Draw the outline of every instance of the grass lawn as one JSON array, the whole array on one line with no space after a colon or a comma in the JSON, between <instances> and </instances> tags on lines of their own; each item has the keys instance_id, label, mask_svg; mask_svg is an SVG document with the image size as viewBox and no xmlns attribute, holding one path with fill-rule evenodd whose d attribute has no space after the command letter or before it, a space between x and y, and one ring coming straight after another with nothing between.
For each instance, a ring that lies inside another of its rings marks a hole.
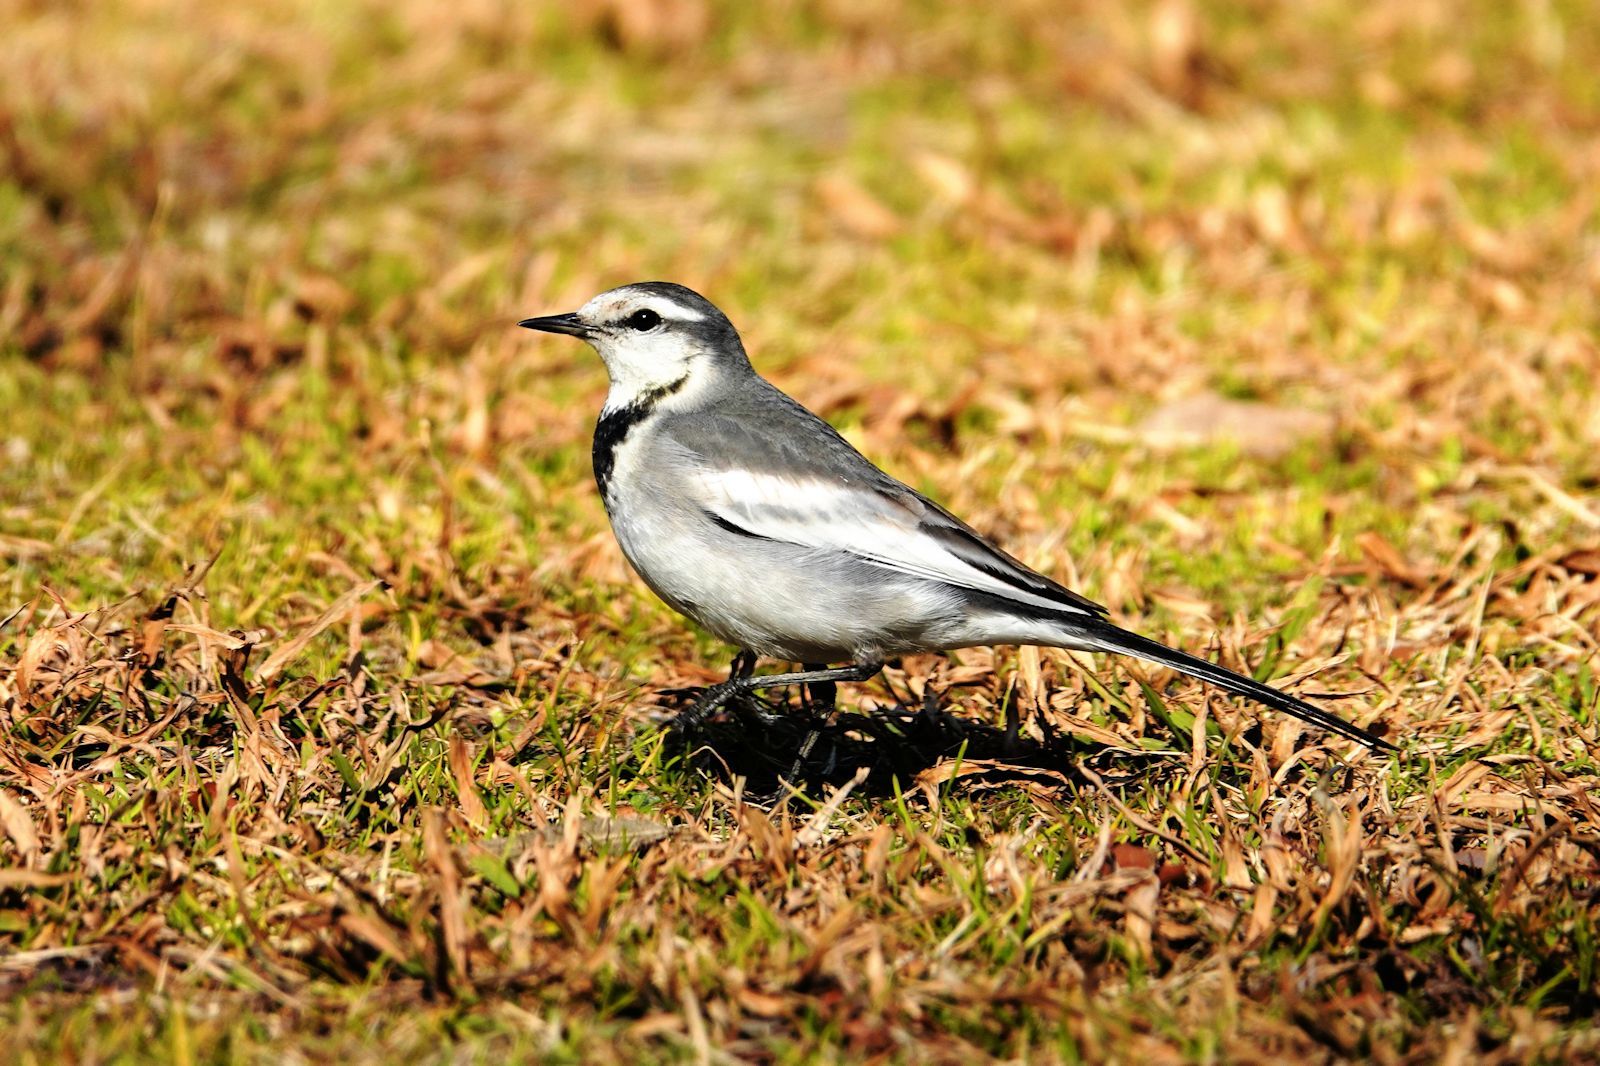
<instances>
[{"instance_id":1,"label":"grass lawn","mask_svg":"<svg viewBox=\"0 0 1600 1066\"><path fill-rule=\"evenodd\" d=\"M1600 776L1600 11L1582 0L1389 4L998 0L984 5L829 0L378 3L0 0L0 1042L18 1062L774 1061L1596 1061ZM670 612L625 568L592 483L587 449L606 376L586 347L514 328L518 317L570 310L603 287L655 277L689 284L729 311L761 369L893 472L1136 629L1310 696L1402 745L1381 756L1132 662L1013 647L902 659L845 698L792 791L781 782L807 730L798 697L776 694L778 721L732 713L684 746L660 728L687 690L721 678L733 653Z\"/></svg>"}]
</instances>

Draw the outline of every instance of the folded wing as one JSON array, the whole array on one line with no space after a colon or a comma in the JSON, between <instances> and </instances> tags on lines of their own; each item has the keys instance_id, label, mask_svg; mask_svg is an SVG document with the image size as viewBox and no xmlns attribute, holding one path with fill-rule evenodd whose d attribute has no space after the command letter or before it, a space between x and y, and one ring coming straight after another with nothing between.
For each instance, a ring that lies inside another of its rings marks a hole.
<instances>
[{"instance_id":1,"label":"folded wing","mask_svg":"<svg viewBox=\"0 0 1600 1066\"><path fill-rule=\"evenodd\" d=\"M990 544L966 524L911 489L885 478L846 480L745 469L703 467L692 474L694 496L718 524L734 532L820 551L842 552L898 572L994 596L1044 612L1102 617L1107 610L1036 572Z\"/></svg>"}]
</instances>

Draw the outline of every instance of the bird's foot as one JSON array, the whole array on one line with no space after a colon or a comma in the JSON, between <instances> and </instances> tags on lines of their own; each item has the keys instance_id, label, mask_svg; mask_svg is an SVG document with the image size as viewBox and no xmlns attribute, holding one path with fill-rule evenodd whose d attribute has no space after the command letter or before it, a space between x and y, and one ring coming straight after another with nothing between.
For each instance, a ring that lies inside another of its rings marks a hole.
<instances>
[{"instance_id":1,"label":"bird's foot","mask_svg":"<svg viewBox=\"0 0 1600 1066\"><path fill-rule=\"evenodd\" d=\"M753 690L749 680L759 659L755 652L741 648L732 661L728 680L704 689L696 702L675 716L668 727L682 735L696 729L722 706L737 699L740 710L747 709L744 698Z\"/></svg>"},{"instance_id":2,"label":"bird's foot","mask_svg":"<svg viewBox=\"0 0 1600 1066\"><path fill-rule=\"evenodd\" d=\"M708 687L694 703L679 713L671 720L670 727L675 733L686 734L697 729L722 706L741 693L745 686L739 685L732 680Z\"/></svg>"}]
</instances>

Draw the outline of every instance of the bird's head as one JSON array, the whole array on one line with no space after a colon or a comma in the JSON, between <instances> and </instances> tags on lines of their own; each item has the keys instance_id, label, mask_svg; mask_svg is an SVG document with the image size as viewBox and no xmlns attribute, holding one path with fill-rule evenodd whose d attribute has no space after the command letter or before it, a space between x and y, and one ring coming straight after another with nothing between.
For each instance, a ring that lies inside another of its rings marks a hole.
<instances>
[{"instance_id":1,"label":"bird's head","mask_svg":"<svg viewBox=\"0 0 1600 1066\"><path fill-rule=\"evenodd\" d=\"M665 390L696 392L728 373L749 372L750 365L736 330L722 312L702 296L683 286L665 282L641 282L614 288L592 298L575 312L521 320L519 326L578 337L592 346L604 361L612 384L606 408L623 408L647 395Z\"/></svg>"}]
</instances>

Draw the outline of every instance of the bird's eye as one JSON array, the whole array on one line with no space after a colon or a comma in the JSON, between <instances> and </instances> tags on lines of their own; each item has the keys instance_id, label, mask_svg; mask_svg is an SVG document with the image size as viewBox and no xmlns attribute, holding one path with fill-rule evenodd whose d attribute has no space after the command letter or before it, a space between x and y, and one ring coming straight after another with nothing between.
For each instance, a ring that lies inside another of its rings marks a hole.
<instances>
[{"instance_id":1,"label":"bird's eye","mask_svg":"<svg viewBox=\"0 0 1600 1066\"><path fill-rule=\"evenodd\" d=\"M624 320L624 324L635 331L644 332L654 328L661 323L660 315L653 310L646 308L635 311Z\"/></svg>"}]
</instances>

